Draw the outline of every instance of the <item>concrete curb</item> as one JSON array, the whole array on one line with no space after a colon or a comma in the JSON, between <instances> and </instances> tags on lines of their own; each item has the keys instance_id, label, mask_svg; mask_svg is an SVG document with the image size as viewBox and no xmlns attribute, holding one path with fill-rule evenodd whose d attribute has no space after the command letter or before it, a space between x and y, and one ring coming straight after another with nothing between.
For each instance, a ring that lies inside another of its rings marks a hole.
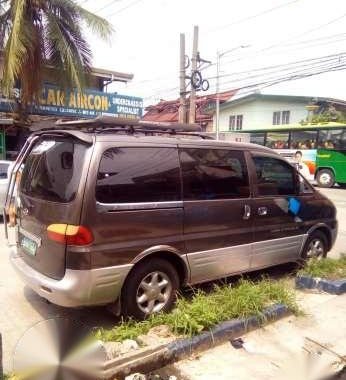
<instances>
[{"instance_id":1,"label":"concrete curb","mask_svg":"<svg viewBox=\"0 0 346 380\"><path fill-rule=\"evenodd\" d=\"M297 288L302 289L316 289L332 294L340 295L341 294L346 293L346 279L336 280L329 280L307 276L302 275L295 278L295 283Z\"/></svg>"},{"instance_id":2,"label":"concrete curb","mask_svg":"<svg viewBox=\"0 0 346 380\"><path fill-rule=\"evenodd\" d=\"M146 373L163 367L199 351L205 350L229 339L233 339L259 327L265 322L274 321L284 317L290 314L289 310L285 305L277 304L266 309L263 313L262 317L254 316L244 319L237 319L224 322L217 325L208 332L204 332L192 338L181 339L160 347L154 350L150 350L137 354L133 354L125 357L114 359L104 363L102 379L122 379L132 373L140 372L141 373Z\"/></svg>"}]
</instances>

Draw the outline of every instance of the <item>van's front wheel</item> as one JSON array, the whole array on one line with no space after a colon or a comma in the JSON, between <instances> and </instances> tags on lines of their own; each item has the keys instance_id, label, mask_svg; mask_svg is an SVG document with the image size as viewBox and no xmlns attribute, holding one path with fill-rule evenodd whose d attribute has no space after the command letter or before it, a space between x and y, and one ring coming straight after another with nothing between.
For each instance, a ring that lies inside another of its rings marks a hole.
<instances>
[{"instance_id":1,"label":"van's front wheel","mask_svg":"<svg viewBox=\"0 0 346 380\"><path fill-rule=\"evenodd\" d=\"M123 287L121 299L122 301L122 314L134 317L137 319L143 319L154 313L164 311L168 311L173 307L176 297L177 290L179 286L179 280L177 272L173 266L167 261L160 259L154 259L145 261L134 268L127 278Z\"/></svg>"}]
</instances>

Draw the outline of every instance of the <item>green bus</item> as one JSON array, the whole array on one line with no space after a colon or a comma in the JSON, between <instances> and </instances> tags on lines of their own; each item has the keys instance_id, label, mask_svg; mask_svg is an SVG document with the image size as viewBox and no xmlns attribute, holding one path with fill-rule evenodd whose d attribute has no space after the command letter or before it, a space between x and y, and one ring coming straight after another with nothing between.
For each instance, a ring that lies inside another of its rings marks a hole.
<instances>
[{"instance_id":1,"label":"green bus","mask_svg":"<svg viewBox=\"0 0 346 380\"><path fill-rule=\"evenodd\" d=\"M250 142L266 146L275 150L300 168L304 167L306 171L301 173L311 181L316 181L318 186L323 187L332 187L336 183L341 187L346 187L346 124L334 122L327 123L317 123L291 124L244 130L239 132L248 134ZM301 156L301 164L298 160Z\"/></svg>"}]
</instances>

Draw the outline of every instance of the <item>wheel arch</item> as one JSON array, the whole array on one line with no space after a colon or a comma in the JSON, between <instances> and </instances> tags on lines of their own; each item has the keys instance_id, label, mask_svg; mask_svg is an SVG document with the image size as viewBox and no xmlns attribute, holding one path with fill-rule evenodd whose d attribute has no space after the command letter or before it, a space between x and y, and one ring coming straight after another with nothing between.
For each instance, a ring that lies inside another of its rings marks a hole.
<instances>
[{"instance_id":1,"label":"wheel arch","mask_svg":"<svg viewBox=\"0 0 346 380\"><path fill-rule=\"evenodd\" d=\"M315 179L317 176L318 172L322 171L323 170L329 170L334 174L334 178L336 176L335 169L333 167L327 166L320 166L316 168L315 175Z\"/></svg>"},{"instance_id":2,"label":"wheel arch","mask_svg":"<svg viewBox=\"0 0 346 380\"><path fill-rule=\"evenodd\" d=\"M132 262L133 266L131 270L127 276L141 263L155 258L159 258L167 261L171 263L177 271L180 281L180 285L184 285L189 282L190 275L190 271L189 266L187 260L184 255L180 253L177 249L169 246L157 246L146 250L139 254Z\"/></svg>"}]
</instances>

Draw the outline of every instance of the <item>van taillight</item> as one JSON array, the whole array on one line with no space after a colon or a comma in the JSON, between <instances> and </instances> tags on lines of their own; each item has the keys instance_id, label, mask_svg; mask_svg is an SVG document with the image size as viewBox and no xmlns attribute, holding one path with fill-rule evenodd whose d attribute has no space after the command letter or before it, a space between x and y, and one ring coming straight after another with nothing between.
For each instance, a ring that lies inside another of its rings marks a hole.
<instances>
[{"instance_id":1,"label":"van taillight","mask_svg":"<svg viewBox=\"0 0 346 380\"><path fill-rule=\"evenodd\" d=\"M52 224L47 227L47 234L49 239L56 242L69 245L75 245L80 246L87 245L93 242L93 236L91 231L87 227L83 226L79 226L64 224Z\"/></svg>"}]
</instances>

